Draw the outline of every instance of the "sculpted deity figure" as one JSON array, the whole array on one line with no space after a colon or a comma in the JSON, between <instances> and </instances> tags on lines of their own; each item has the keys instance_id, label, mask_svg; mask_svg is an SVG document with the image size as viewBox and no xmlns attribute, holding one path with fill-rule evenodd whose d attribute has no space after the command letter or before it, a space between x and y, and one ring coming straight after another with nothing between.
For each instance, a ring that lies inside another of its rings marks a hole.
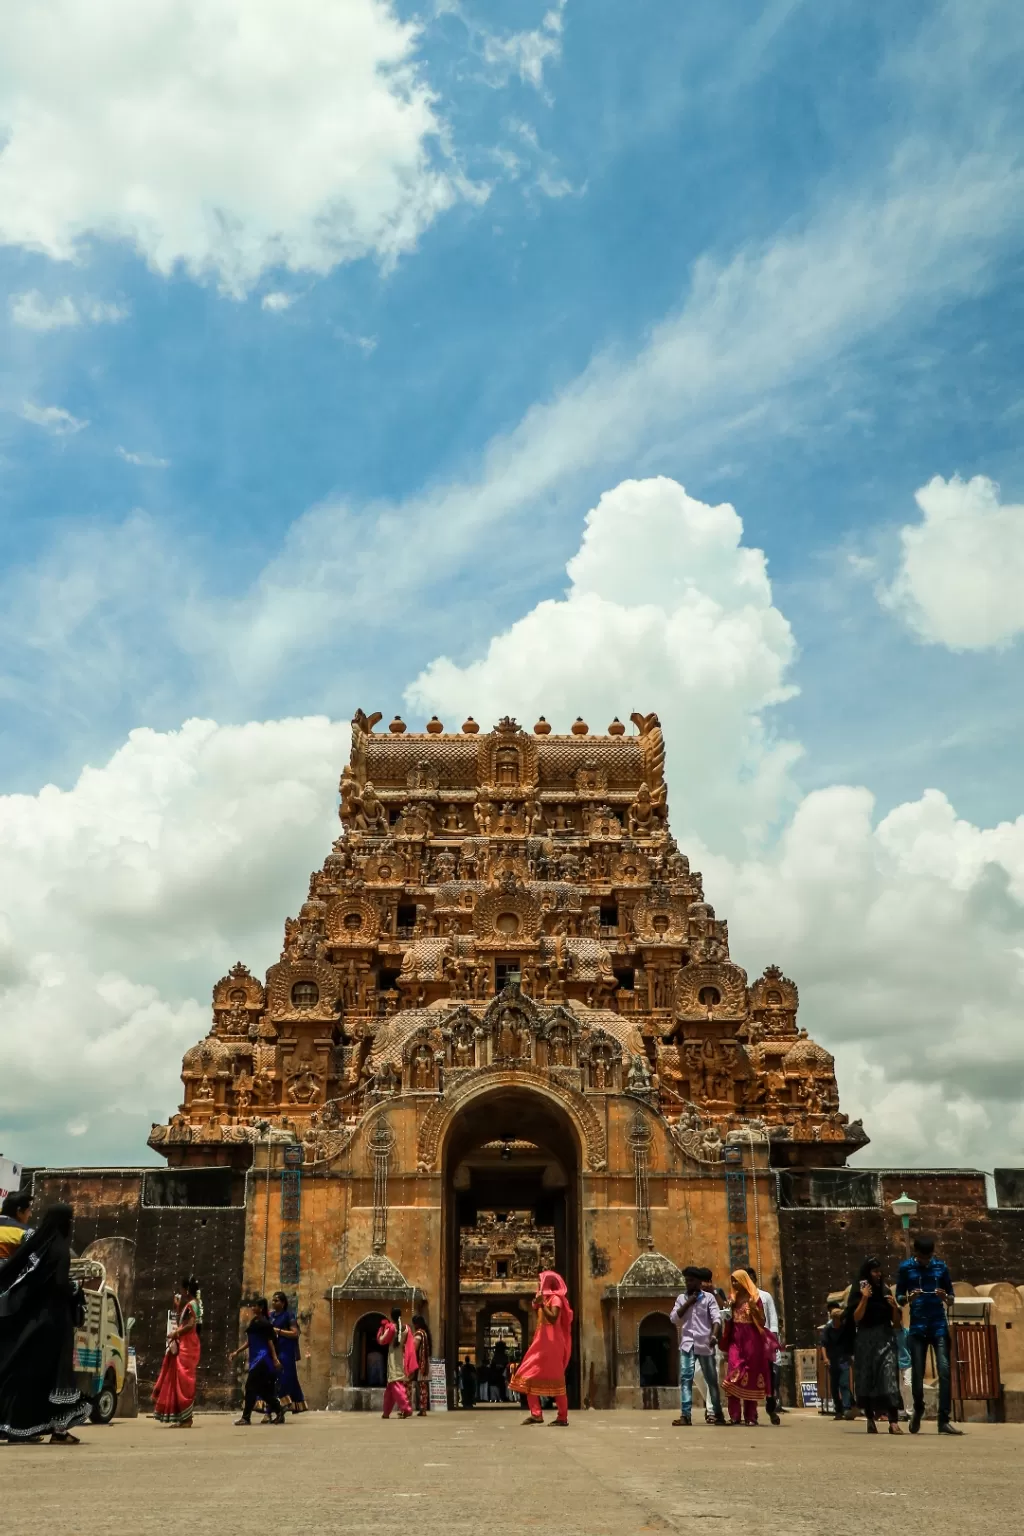
<instances>
[{"instance_id":1,"label":"sculpted deity figure","mask_svg":"<svg viewBox=\"0 0 1024 1536\"><path fill-rule=\"evenodd\" d=\"M294 1104L303 1105L311 1103L319 1094L320 1082L319 1078L307 1069L296 1075L289 1084L287 1092L289 1100Z\"/></svg>"},{"instance_id":2,"label":"sculpted deity figure","mask_svg":"<svg viewBox=\"0 0 1024 1536\"><path fill-rule=\"evenodd\" d=\"M453 833L461 832L461 822L457 807L453 804L448 804L445 808L441 824L442 831Z\"/></svg>"},{"instance_id":3,"label":"sculpted deity figure","mask_svg":"<svg viewBox=\"0 0 1024 1536\"><path fill-rule=\"evenodd\" d=\"M601 1092L608 1088L611 1074L611 1064L609 1048L604 1045L598 1045L593 1050L591 1060L591 1085L594 1090Z\"/></svg>"},{"instance_id":4,"label":"sculpted deity figure","mask_svg":"<svg viewBox=\"0 0 1024 1536\"><path fill-rule=\"evenodd\" d=\"M497 1059L506 1061L518 1059L522 1053L522 1032L519 1013L512 1009L506 1009L502 1014L497 1046Z\"/></svg>"},{"instance_id":5,"label":"sculpted deity figure","mask_svg":"<svg viewBox=\"0 0 1024 1536\"><path fill-rule=\"evenodd\" d=\"M194 1092L193 1096L194 1100L208 1102L213 1100L214 1096L214 1091L209 1081L208 1075L204 1073L200 1083Z\"/></svg>"},{"instance_id":6,"label":"sculpted deity figure","mask_svg":"<svg viewBox=\"0 0 1024 1536\"><path fill-rule=\"evenodd\" d=\"M572 820L567 816L564 804L557 804L554 809L554 813L551 819L551 831L558 833L572 832Z\"/></svg>"},{"instance_id":7,"label":"sculpted deity figure","mask_svg":"<svg viewBox=\"0 0 1024 1536\"><path fill-rule=\"evenodd\" d=\"M343 770L339 784L340 803L339 810L339 818L344 822L349 821L353 816L359 804L359 797L358 786L354 772L350 764L346 764Z\"/></svg>"},{"instance_id":8,"label":"sculpted deity figure","mask_svg":"<svg viewBox=\"0 0 1024 1536\"><path fill-rule=\"evenodd\" d=\"M387 817L384 807L377 796L372 782L368 781L364 785L354 815L353 824L356 829L372 833L381 833L387 830Z\"/></svg>"},{"instance_id":9,"label":"sculpted deity figure","mask_svg":"<svg viewBox=\"0 0 1024 1536\"><path fill-rule=\"evenodd\" d=\"M232 1035L242 1036L247 1034L248 1028L248 1017L244 1006L236 1001L229 1010L225 1020L225 1032Z\"/></svg>"},{"instance_id":10,"label":"sculpted deity figure","mask_svg":"<svg viewBox=\"0 0 1024 1536\"><path fill-rule=\"evenodd\" d=\"M462 1068L467 1068L475 1065L475 1045L473 1027L467 1024L461 1027L455 1037L453 1052L454 1066Z\"/></svg>"},{"instance_id":11,"label":"sculpted deity figure","mask_svg":"<svg viewBox=\"0 0 1024 1536\"><path fill-rule=\"evenodd\" d=\"M411 1063L412 1067L411 1075L413 1089L420 1091L428 1091L433 1088L434 1065L433 1054L429 1047L425 1045L419 1045L413 1054Z\"/></svg>"},{"instance_id":12,"label":"sculpted deity figure","mask_svg":"<svg viewBox=\"0 0 1024 1536\"><path fill-rule=\"evenodd\" d=\"M483 801L477 800L473 806L473 817L478 835L486 835L489 830L489 818L488 809Z\"/></svg>"},{"instance_id":13,"label":"sculpted deity figure","mask_svg":"<svg viewBox=\"0 0 1024 1536\"><path fill-rule=\"evenodd\" d=\"M664 806L660 801L663 797L653 796L649 787L645 784L640 784L636 798L629 808L628 815L628 829L631 836L653 836L659 831L664 819Z\"/></svg>"},{"instance_id":14,"label":"sculpted deity figure","mask_svg":"<svg viewBox=\"0 0 1024 1536\"><path fill-rule=\"evenodd\" d=\"M564 1026L558 1025L551 1030L548 1037L548 1056L549 1062L552 1066L567 1067L571 1065L571 1049L568 1031Z\"/></svg>"}]
</instances>

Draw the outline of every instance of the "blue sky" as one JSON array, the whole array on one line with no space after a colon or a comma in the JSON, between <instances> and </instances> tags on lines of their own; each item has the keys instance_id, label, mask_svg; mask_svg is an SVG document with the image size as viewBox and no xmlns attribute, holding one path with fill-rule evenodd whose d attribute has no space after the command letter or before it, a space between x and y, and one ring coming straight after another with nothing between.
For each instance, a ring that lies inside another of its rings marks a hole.
<instances>
[{"instance_id":1,"label":"blue sky","mask_svg":"<svg viewBox=\"0 0 1024 1536\"><path fill-rule=\"evenodd\" d=\"M901 531L922 521L914 495L935 476L995 481L1004 512L1023 502L1021 25L1017 6L997 0L892 7L751 0L682 7L652 1L404 5L358 0L325 18L303 0L307 40L287 4L162 0L149 22L114 0L98 29L80 0L52 0L0 28L0 510L0 792L32 796L50 780L70 791L85 764L103 765L138 726L169 733L196 714L221 724L402 706L403 691L439 655L466 669L515 621L564 590L587 510L621 481L669 476L701 503L732 502L747 546L766 552L773 601L793 629L788 699L754 710L768 736L801 743L773 824L780 829L801 795L837 784L866 785L881 815L935 787L982 830L1021 814L1021 625L963 646L914 628L906 602L880 601L900 573ZM57 37L81 42L82 69L54 79L45 70ZM382 125L342 174L361 115ZM51 114L51 153L32 140L32 109ZM693 827L714 852L716 828Z\"/></svg>"}]
</instances>

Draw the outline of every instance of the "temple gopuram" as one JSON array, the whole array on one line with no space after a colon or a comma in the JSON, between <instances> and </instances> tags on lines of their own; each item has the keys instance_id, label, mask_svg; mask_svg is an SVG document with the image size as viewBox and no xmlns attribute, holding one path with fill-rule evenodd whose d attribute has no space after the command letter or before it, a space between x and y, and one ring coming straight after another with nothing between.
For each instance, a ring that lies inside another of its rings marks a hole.
<instances>
[{"instance_id":1,"label":"temple gopuram","mask_svg":"<svg viewBox=\"0 0 1024 1536\"><path fill-rule=\"evenodd\" d=\"M635 715L595 735L581 719L560 736L542 719L529 731L507 717L485 732L471 718L455 733L434 718L421 735L358 711L340 787L340 831L295 918L286 919L282 955L261 981L239 962L214 986L211 1032L184 1056L181 1110L149 1137L173 1170L247 1169L244 1293L284 1287L305 1315L312 1402L362 1407L378 1315L397 1301L423 1310L447 1362L500 1311L527 1328L537 1262L552 1262L567 1276L577 1315L573 1397L600 1407L636 1395L638 1337L657 1350L685 1262L709 1263L718 1276L747 1261L779 1288L779 1235L772 1168L839 1167L867 1138L840 1110L832 1058L797 1025L798 988L773 965L752 983L730 955L728 930L669 831L663 736L657 715ZM500 1237L512 1246L484 1273L468 1257Z\"/></svg>"}]
</instances>

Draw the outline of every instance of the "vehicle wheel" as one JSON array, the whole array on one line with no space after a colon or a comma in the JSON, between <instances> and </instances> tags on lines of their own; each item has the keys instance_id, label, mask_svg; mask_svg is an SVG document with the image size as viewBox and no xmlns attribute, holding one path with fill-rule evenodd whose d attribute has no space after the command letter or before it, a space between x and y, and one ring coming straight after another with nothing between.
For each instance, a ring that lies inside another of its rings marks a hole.
<instances>
[{"instance_id":1,"label":"vehicle wheel","mask_svg":"<svg viewBox=\"0 0 1024 1536\"><path fill-rule=\"evenodd\" d=\"M92 1422L101 1425L106 1425L113 1419L116 1409L118 1397L112 1375L108 1375L93 1405L91 1416Z\"/></svg>"}]
</instances>

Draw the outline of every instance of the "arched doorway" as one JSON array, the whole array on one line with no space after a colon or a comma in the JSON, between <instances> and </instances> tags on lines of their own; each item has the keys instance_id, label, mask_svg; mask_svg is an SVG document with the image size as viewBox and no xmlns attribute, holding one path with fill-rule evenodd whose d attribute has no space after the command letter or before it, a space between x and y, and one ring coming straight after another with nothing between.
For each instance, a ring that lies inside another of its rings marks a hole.
<instances>
[{"instance_id":1,"label":"arched doorway","mask_svg":"<svg viewBox=\"0 0 1024 1536\"><path fill-rule=\"evenodd\" d=\"M365 1387L386 1386L386 1353L377 1342L377 1333L384 1319L383 1314L374 1312L360 1318L354 1329L351 1359L350 1382L352 1386Z\"/></svg>"},{"instance_id":2,"label":"arched doorway","mask_svg":"<svg viewBox=\"0 0 1024 1536\"><path fill-rule=\"evenodd\" d=\"M469 1100L451 1123L442 1151L444 1262L441 1309L447 1359L452 1362L480 1349L489 1317L504 1311L521 1323L521 1350L528 1345L533 1315L529 1310L540 1268L554 1267L565 1277L575 1312L573 1356L566 1383L571 1405L579 1406L580 1195L580 1141L568 1111L542 1092L516 1084L483 1091Z\"/></svg>"},{"instance_id":3,"label":"arched doorway","mask_svg":"<svg viewBox=\"0 0 1024 1536\"><path fill-rule=\"evenodd\" d=\"M675 1327L669 1316L663 1313L655 1312L645 1317L640 1324L638 1331L638 1371L641 1385L660 1388L676 1387L679 1383L678 1341Z\"/></svg>"}]
</instances>

